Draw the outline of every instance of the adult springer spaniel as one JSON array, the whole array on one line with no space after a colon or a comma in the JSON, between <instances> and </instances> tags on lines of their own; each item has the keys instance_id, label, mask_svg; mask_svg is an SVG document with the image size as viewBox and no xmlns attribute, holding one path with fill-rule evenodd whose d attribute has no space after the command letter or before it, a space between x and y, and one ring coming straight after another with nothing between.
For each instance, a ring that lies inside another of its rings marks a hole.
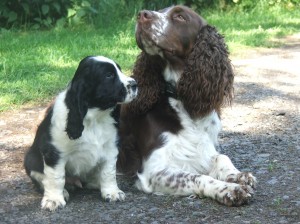
<instances>
[{"instance_id":1,"label":"adult springer spaniel","mask_svg":"<svg viewBox=\"0 0 300 224\"><path fill-rule=\"evenodd\" d=\"M56 99L53 105L49 107L46 116L38 128L33 144L26 155L24 164L27 173L36 185L43 190L44 194L41 204L43 209L48 209L52 211L60 207L64 207L69 197L65 185L68 181L80 187L84 182L87 188L100 189L102 197L107 201L123 201L126 195L118 188L116 180L116 163L118 152L117 143L118 139L117 132L119 114L119 110L116 105L122 103L128 103L136 97L137 93L137 85L134 79L127 77L120 71L120 67L113 61L105 57L99 56L90 56L83 59L80 63L72 80L67 89L60 93Z\"/></svg>"},{"instance_id":2,"label":"adult springer spaniel","mask_svg":"<svg viewBox=\"0 0 300 224\"><path fill-rule=\"evenodd\" d=\"M217 137L221 129L220 116L220 108L227 101L231 101L233 93L233 83L234 75L228 55L227 48L221 35L201 17L189 8L182 6L174 6L158 11L142 11L138 14L136 29L136 40L139 47L142 51L135 64L133 75L139 85L139 93L136 99L121 108L120 143L121 150L118 160L118 170L128 174L137 174L138 179L136 185L139 189L147 193L157 193L188 196L188 195L209 197L229 206L237 206L247 203L252 196L256 181L254 176L248 172L240 172L226 155L219 154L216 150L218 143Z\"/></svg>"}]
</instances>

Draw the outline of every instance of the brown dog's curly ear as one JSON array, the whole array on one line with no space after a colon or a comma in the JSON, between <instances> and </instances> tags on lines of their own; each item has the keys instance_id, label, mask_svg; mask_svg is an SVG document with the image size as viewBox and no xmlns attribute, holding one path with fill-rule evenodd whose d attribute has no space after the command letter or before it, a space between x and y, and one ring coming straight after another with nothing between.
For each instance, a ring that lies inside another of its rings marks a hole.
<instances>
[{"instance_id":1,"label":"brown dog's curly ear","mask_svg":"<svg viewBox=\"0 0 300 224\"><path fill-rule=\"evenodd\" d=\"M125 106L131 113L138 114L144 113L148 111L159 99L164 89L164 81L162 73L165 65L162 59L158 56L152 56L142 52L138 57L133 70L133 78L137 81L138 87L138 96L129 104Z\"/></svg>"},{"instance_id":2,"label":"brown dog's curly ear","mask_svg":"<svg viewBox=\"0 0 300 224\"><path fill-rule=\"evenodd\" d=\"M223 38L214 27L207 25L200 30L195 45L186 61L186 66L177 87L178 94L190 116L194 118L204 116L214 110L219 113L220 109L226 98L231 101L233 94L233 82L234 76L231 63L228 57L228 51Z\"/></svg>"}]
</instances>

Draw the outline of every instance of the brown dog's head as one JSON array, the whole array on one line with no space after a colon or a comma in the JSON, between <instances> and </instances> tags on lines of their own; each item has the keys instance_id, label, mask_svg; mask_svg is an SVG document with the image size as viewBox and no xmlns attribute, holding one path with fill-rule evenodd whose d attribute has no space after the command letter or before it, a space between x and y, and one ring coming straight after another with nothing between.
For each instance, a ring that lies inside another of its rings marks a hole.
<instances>
[{"instance_id":1,"label":"brown dog's head","mask_svg":"<svg viewBox=\"0 0 300 224\"><path fill-rule=\"evenodd\" d=\"M226 100L230 101L232 98L233 90L232 86L234 77L226 45L223 38L214 27L209 25L204 19L191 9L187 7L178 5L157 11L142 10L137 17L136 34L136 40L139 48L143 51L136 62L133 72L135 77L142 88L138 97L131 105L137 110L145 111L151 108L160 98L164 90L165 83L171 83L175 90L177 99L181 101L191 117L195 118L204 116L214 110L220 113L220 108Z\"/></svg>"},{"instance_id":2,"label":"brown dog's head","mask_svg":"<svg viewBox=\"0 0 300 224\"><path fill-rule=\"evenodd\" d=\"M144 10L139 13L137 18L136 35L137 44L142 50L151 55L158 55L171 61L177 61L188 56L196 41L197 36L201 28L206 24L205 20L189 8L182 6L174 6L158 11L152 11Z\"/></svg>"}]
</instances>

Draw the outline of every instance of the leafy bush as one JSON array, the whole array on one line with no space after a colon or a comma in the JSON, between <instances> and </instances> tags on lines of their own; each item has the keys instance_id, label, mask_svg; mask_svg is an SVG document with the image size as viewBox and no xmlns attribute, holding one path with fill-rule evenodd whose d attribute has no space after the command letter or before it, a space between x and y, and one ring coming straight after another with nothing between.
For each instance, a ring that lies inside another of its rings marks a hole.
<instances>
[{"instance_id":1,"label":"leafy bush","mask_svg":"<svg viewBox=\"0 0 300 224\"><path fill-rule=\"evenodd\" d=\"M23 26L27 26L34 25L33 28L50 27L56 23L60 19L64 18L67 14L67 10L71 5L71 0L1 0L0 5L0 27L10 28L14 26L18 27Z\"/></svg>"},{"instance_id":2,"label":"leafy bush","mask_svg":"<svg viewBox=\"0 0 300 224\"><path fill-rule=\"evenodd\" d=\"M68 8L68 11L66 19L67 19L66 22L71 25L75 25L80 24L85 22L88 23L93 23L94 19L95 16L99 13L97 9L96 8L97 2L101 2L98 0L72 0L72 7Z\"/></svg>"},{"instance_id":3,"label":"leafy bush","mask_svg":"<svg viewBox=\"0 0 300 224\"><path fill-rule=\"evenodd\" d=\"M164 8L171 5L182 4L189 6L201 13L208 8L212 8L220 10L250 11L258 7L262 8L269 7L273 8L280 7L291 9L300 8L300 0L259 0L257 1L249 0L167 0L85 0L0 0L0 27L8 28L15 27L28 27L37 29L42 28L49 28L55 25L62 26L67 25L88 24L92 24L98 27L105 27L113 25L117 25L125 21L129 21L134 18L138 11L142 9L156 10Z\"/></svg>"},{"instance_id":4,"label":"leafy bush","mask_svg":"<svg viewBox=\"0 0 300 224\"><path fill-rule=\"evenodd\" d=\"M235 8L242 11L250 11L256 8L271 8L282 7L290 9L299 8L300 6L300 0L260 0L256 1L250 0L232 0L233 3Z\"/></svg>"}]
</instances>

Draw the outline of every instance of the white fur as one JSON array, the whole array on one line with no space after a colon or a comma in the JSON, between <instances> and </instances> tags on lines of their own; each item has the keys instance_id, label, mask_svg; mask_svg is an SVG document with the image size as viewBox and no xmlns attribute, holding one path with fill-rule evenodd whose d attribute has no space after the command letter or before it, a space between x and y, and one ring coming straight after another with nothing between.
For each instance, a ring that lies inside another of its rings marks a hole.
<instances>
[{"instance_id":1,"label":"white fur","mask_svg":"<svg viewBox=\"0 0 300 224\"><path fill-rule=\"evenodd\" d=\"M176 83L178 82L181 76L182 72L182 71L175 70L168 64L165 69L164 74L164 79L168 82L172 82L172 81Z\"/></svg>"},{"instance_id":2,"label":"white fur","mask_svg":"<svg viewBox=\"0 0 300 224\"><path fill-rule=\"evenodd\" d=\"M89 109L83 121L84 128L81 138L71 141L64 130L66 126L66 119L68 112L68 110L64 102L65 92L62 92L58 97L53 111L51 133L53 140L52 144L61 152L61 156L65 158L66 170L76 176L85 177L99 162L115 160L118 153L118 151L115 145L116 135L116 129L114 125L115 121L110 114L113 110L108 110L102 111L97 108Z\"/></svg>"},{"instance_id":3,"label":"white fur","mask_svg":"<svg viewBox=\"0 0 300 224\"><path fill-rule=\"evenodd\" d=\"M151 24L151 31L152 29L150 40L141 39L146 52L151 55L159 55L163 58L164 57L162 49L159 47L158 47L160 42L162 38L165 38L165 34L166 30L169 25L169 22L167 14L168 10L167 11L163 13L152 11L151 13L155 14L155 17L157 17L156 22Z\"/></svg>"},{"instance_id":4,"label":"white fur","mask_svg":"<svg viewBox=\"0 0 300 224\"><path fill-rule=\"evenodd\" d=\"M169 26L169 21L167 15L168 10L167 12L161 13L157 12L153 12L158 18L156 22L157 23L152 23L151 29L156 32L152 32L152 38L156 43L157 44L159 43L157 38L158 38L164 35L168 26Z\"/></svg>"}]
</instances>

